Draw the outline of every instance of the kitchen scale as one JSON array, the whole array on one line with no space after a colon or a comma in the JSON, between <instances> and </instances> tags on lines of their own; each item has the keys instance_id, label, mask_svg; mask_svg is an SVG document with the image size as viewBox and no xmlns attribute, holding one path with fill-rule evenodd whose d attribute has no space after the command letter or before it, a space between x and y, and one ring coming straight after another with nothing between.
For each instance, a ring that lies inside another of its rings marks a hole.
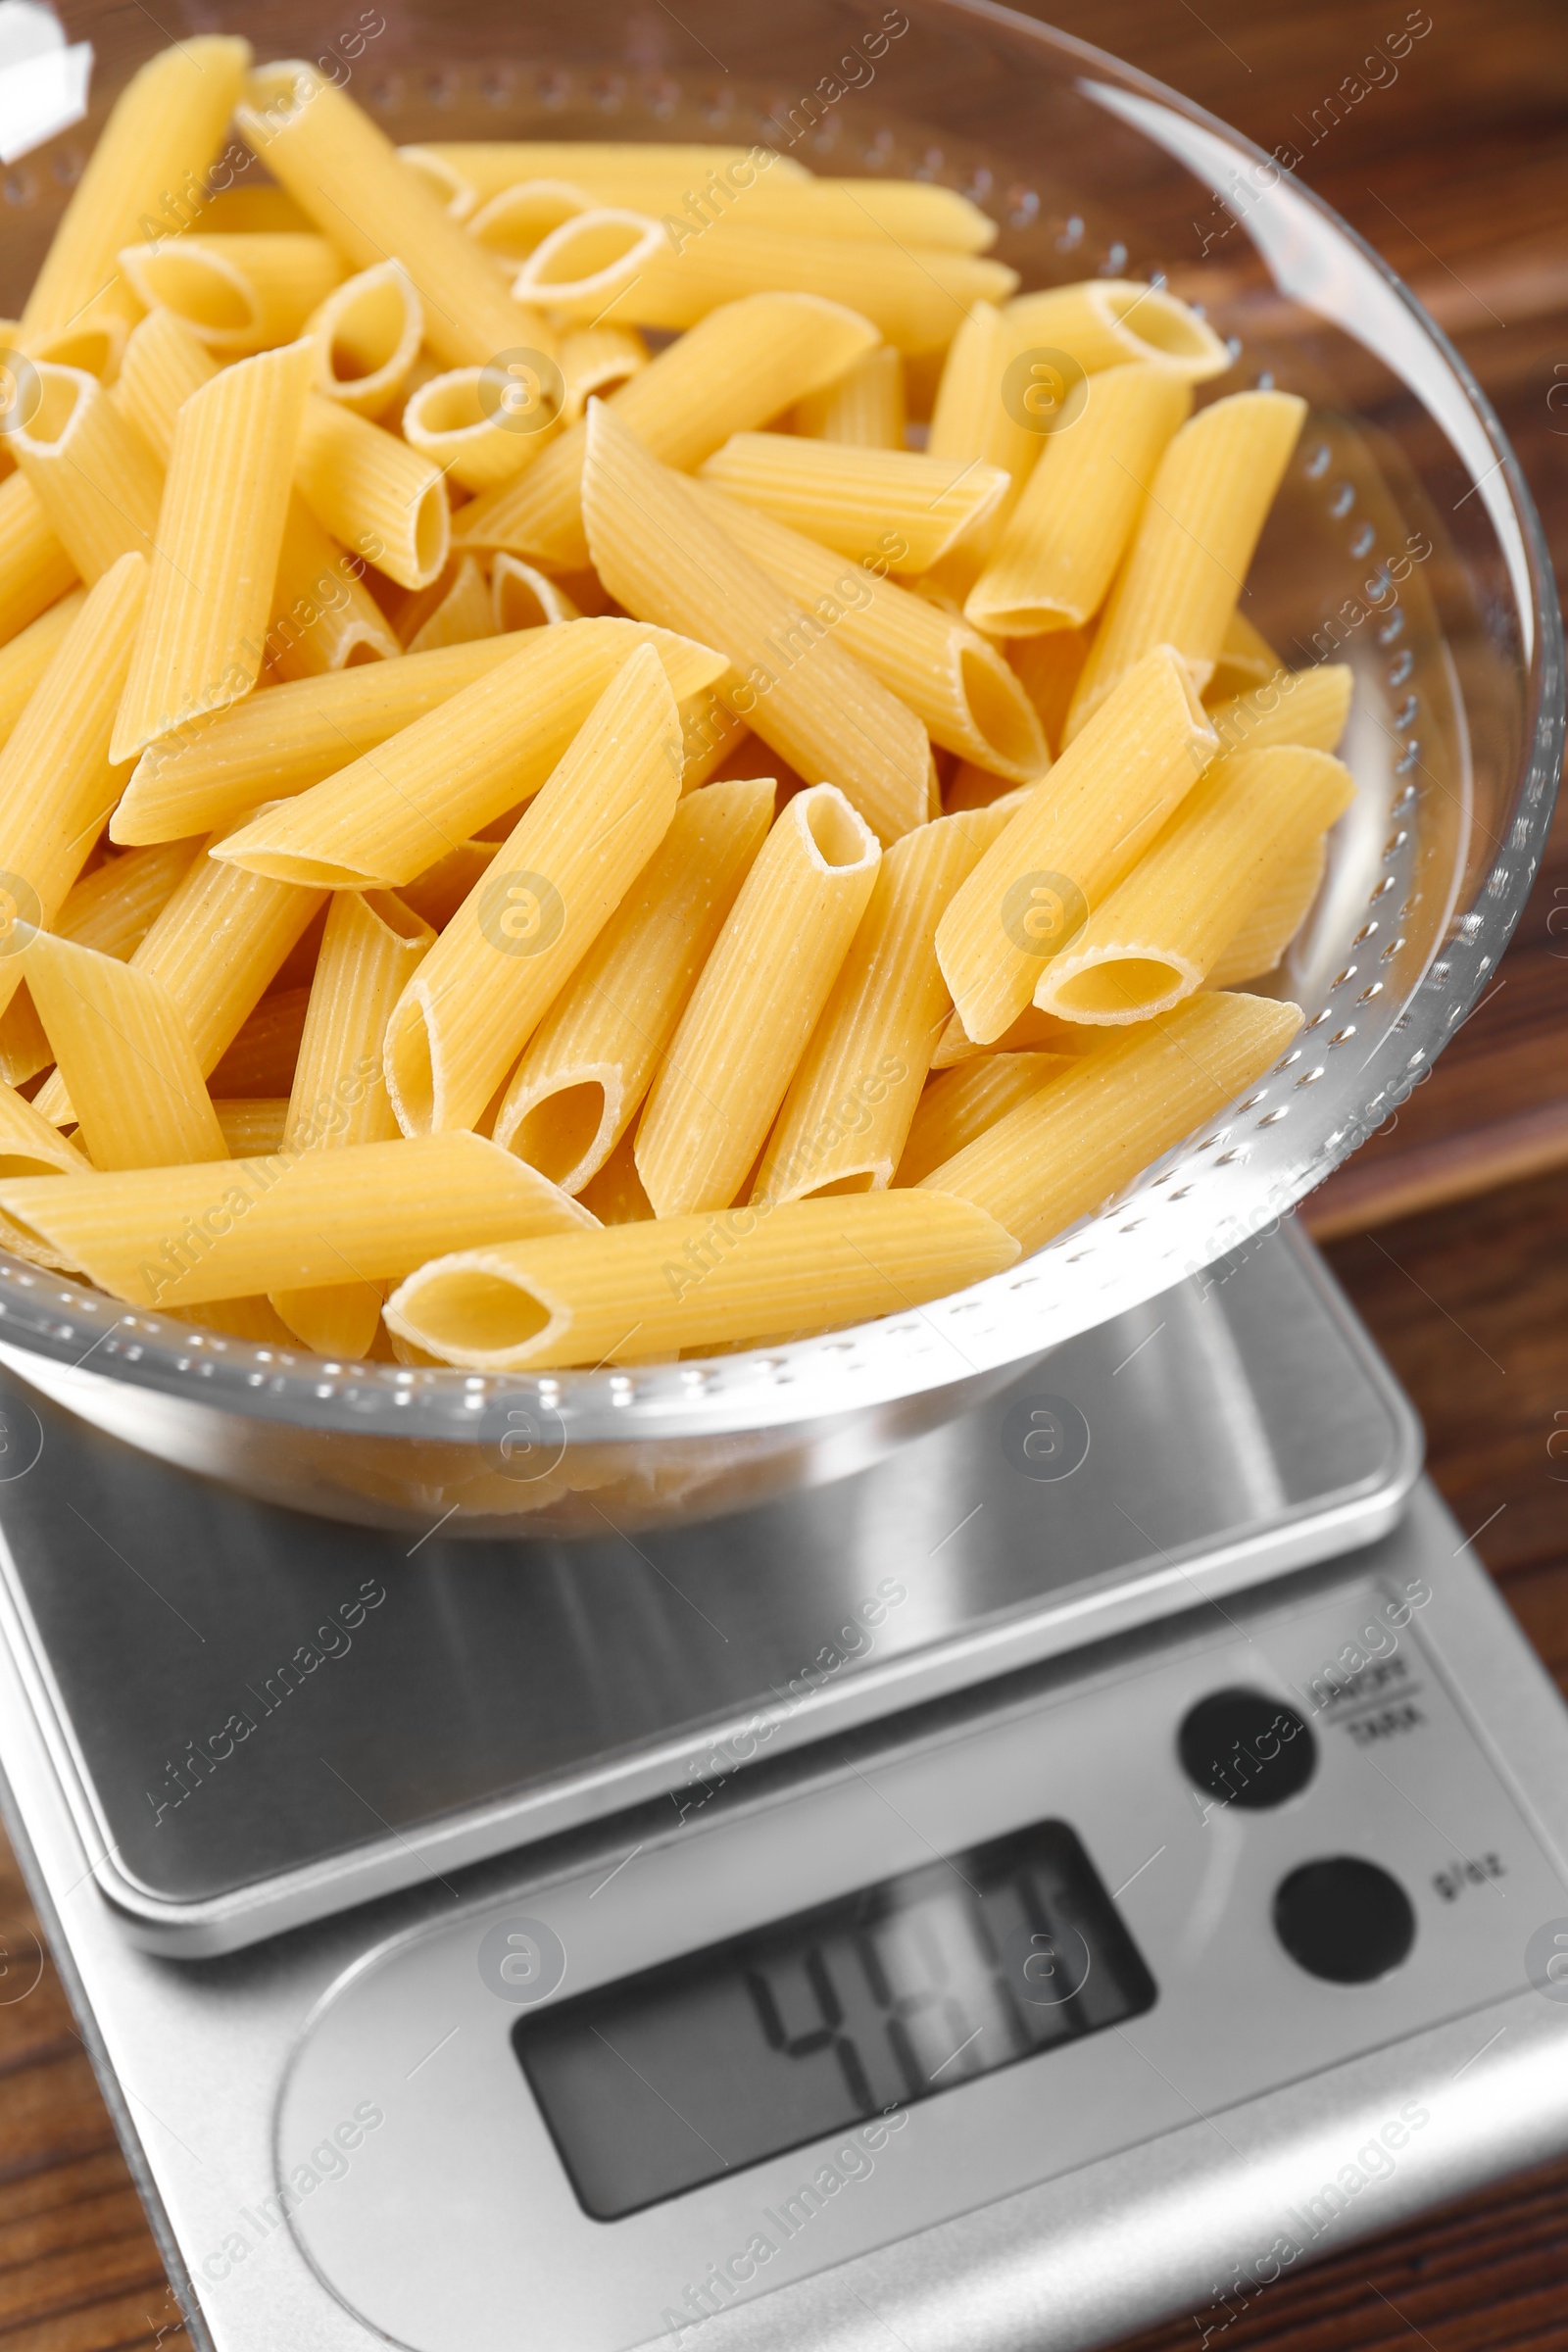
<instances>
[{"instance_id":1,"label":"kitchen scale","mask_svg":"<svg viewBox=\"0 0 1568 2352\"><path fill-rule=\"evenodd\" d=\"M1289 1227L1159 1298L1060 1348L991 1403L853 1479L694 1529L574 1545L392 1538L269 1508L149 1460L3 1378L0 1740L13 1834L197 2342L220 2352L338 2352L381 2342L431 2352L607 2352L696 2343L718 2352L1018 2352L1094 2345L1184 2310L1206 2340L1287 2272L1568 2143L1568 1724L1558 1697L1421 1471L1415 1418L1308 1246Z\"/></svg>"}]
</instances>

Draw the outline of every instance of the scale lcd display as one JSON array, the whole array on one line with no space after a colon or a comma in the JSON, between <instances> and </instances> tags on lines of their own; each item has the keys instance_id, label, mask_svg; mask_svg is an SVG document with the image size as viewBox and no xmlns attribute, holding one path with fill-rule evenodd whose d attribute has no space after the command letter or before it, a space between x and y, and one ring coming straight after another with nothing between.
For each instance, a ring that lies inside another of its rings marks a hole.
<instances>
[{"instance_id":1,"label":"scale lcd display","mask_svg":"<svg viewBox=\"0 0 1568 2352\"><path fill-rule=\"evenodd\" d=\"M845 2132L1149 2010L1157 1988L1076 1836L1062 1822L1046 1821L520 2018L513 2044L580 2204L591 2217L610 2222L820 2138Z\"/></svg>"}]
</instances>

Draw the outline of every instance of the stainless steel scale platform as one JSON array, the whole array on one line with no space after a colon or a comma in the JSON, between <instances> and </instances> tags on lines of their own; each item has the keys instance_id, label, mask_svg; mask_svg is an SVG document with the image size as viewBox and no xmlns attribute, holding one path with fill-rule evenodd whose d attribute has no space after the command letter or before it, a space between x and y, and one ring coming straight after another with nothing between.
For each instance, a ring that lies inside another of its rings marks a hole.
<instances>
[{"instance_id":1,"label":"stainless steel scale platform","mask_svg":"<svg viewBox=\"0 0 1568 2352\"><path fill-rule=\"evenodd\" d=\"M660 2344L778 2352L1020 2352L1094 2345L1181 2310L1210 2334L1307 2260L1568 2144L1568 1721L1553 1690L1429 1486L1411 1411L1307 1247L1290 1230L1054 1353L993 1403L853 1481L682 1533L575 1545L400 1541L274 1511L150 1462L6 1379L0 1400L19 1473L0 1486L0 1747L13 1832L198 2342L224 2352L400 2344L418 2352L620 2352Z\"/></svg>"}]
</instances>

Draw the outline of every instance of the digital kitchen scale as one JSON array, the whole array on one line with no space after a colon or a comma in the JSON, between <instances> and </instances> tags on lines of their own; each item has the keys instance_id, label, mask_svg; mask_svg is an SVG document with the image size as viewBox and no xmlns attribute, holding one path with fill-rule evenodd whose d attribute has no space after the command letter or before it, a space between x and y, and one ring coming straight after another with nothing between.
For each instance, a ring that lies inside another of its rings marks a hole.
<instances>
[{"instance_id":1,"label":"digital kitchen scale","mask_svg":"<svg viewBox=\"0 0 1568 2352\"><path fill-rule=\"evenodd\" d=\"M1304 2262L1568 2143L1568 1720L1551 1686L1420 1470L1414 1416L1308 1248L1290 1228L1055 1352L993 1402L851 1481L688 1530L586 1544L408 1541L301 1518L170 1471L3 1381L0 1744L15 1838L197 2342L220 2352L339 2352L382 2342L425 2352L608 2352L697 2343L719 2352L1067 2352L1185 2310L1209 2333Z\"/></svg>"}]
</instances>

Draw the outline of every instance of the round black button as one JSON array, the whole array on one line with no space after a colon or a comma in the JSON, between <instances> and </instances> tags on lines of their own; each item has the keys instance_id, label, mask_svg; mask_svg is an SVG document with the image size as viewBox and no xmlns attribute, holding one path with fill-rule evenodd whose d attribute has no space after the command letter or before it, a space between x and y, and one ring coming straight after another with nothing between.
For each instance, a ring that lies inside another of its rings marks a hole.
<instances>
[{"instance_id":1,"label":"round black button","mask_svg":"<svg viewBox=\"0 0 1568 2352\"><path fill-rule=\"evenodd\" d=\"M1273 1909L1274 1929L1287 1952L1307 1972L1335 1984L1368 1984L1401 1965L1413 1945L1416 1928L1413 1906L1400 1885L1382 1867L1352 1856L1339 1856L1303 1865L1288 1875L1276 1892Z\"/></svg>"},{"instance_id":2,"label":"round black button","mask_svg":"<svg viewBox=\"0 0 1568 2352\"><path fill-rule=\"evenodd\" d=\"M1182 1767L1194 1784L1222 1801L1251 1810L1269 1809L1300 1791L1311 1779L1316 1763L1315 1741L1306 1723L1294 1708L1263 1692L1234 1687L1214 1693L1192 1707L1179 1729L1178 1747Z\"/></svg>"}]
</instances>

